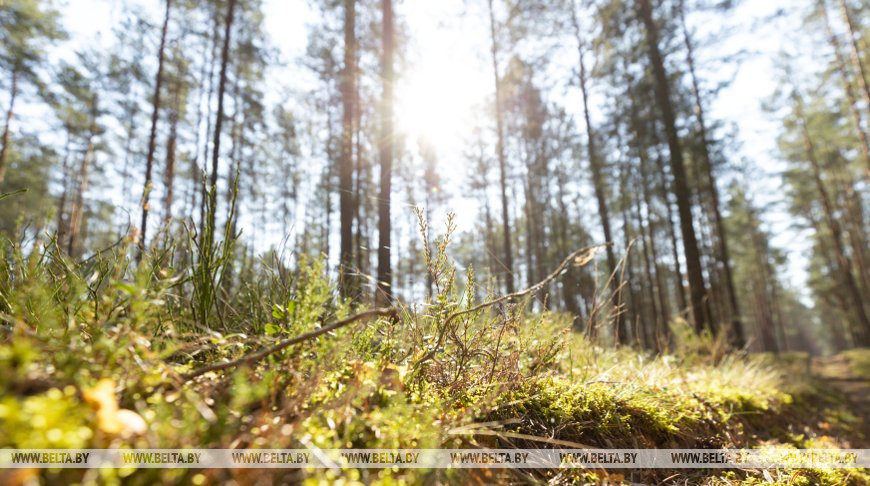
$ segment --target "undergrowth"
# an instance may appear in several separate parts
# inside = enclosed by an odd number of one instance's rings
[[[795,446],[855,447],[863,444],[856,417],[848,413],[840,396],[808,378],[796,379],[795,363],[775,358],[723,353],[721,340],[694,337],[684,322],[675,322],[674,353],[657,357],[634,349],[604,347],[573,331],[567,315],[528,312],[528,296],[478,308],[493,293],[477,282],[472,268],[460,279],[447,255],[453,224],[448,222],[447,231],[424,249],[435,292],[430,302],[398,305],[397,317],[354,324],[272,354],[251,366],[206,373],[189,382],[180,376],[202,366],[237,358],[283,338],[300,335],[352,314],[358,306],[339,299],[321,259],[296,258],[291,266],[276,253],[267,254],[234,274],[227,270],[234,245],[209,241],[199,245],[195,234],[179,242],[170,239],[136,266],[128,253],[136,247],[132,238],[79,263],[66,258],[50,241],[26,245],[6,240],[0,249],[0,447],[9,448],[458,448],[484,446],[513,447],[742,447]],[[0,482],[140,484],[173,483],[215,484],[233,480],[242,485],[277,481],[406,484],[460,482],[576,482],[669,480],[689,483],[779,482],[783,484],[860,483],[868,478],[862,471],[636,471],[622,475],[599,471],[457,471],[410,469],[272,470],[171,470],[167,469],[11,470],[0,473]],[[428,243],[429,229],[421,218],[421,233]]]

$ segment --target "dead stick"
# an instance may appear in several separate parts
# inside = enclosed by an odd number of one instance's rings
[[[456,311],[448,315],[437,338],[436,345],[425,355],[414,364],[414,370],[418,369],[425,362],[434,357],[441,345],[447,327],[455,318],[482,310],[503,302],[516,299],[537,292],[561,275],[566,268],[573,263],[577,266],[583,266],[593,259],[598,250],[610,243],[605,243],[576,250],[570,254],[545,278],[536,284],[525,289],[490,300],[467,309]]]
[[[181,375],[181,379],[186,382],[211,371],[218,371],[242,365],[254,363],[270,355],[296,344],[309,340],[357,321],[379,316],[389,316],[394,317],[398,314],[395,308],[377,308],[354,315],[321,328],[295,337],[284,340],[272,346],[227,362],[211,364],[194,370],[189,373]]]

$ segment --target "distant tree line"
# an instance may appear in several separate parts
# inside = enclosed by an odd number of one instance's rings
[[[263,0],[163,1],[159,20],[126,3],[109,45],[84,48],[74,58],[52,63],[50,54],[69,39],[58,7],[49,0],[10,0],[0,5],[0,68],[4,90],[0,160],[0,193],[29,190],[0,202],[0,230],[35,245],[53,242],[72,258],[80,259],[133,231],[139,240],[138,259],[185,233],[209,246],[224,238],[239,238],[223,291],[232,292],[236,274],[257,264],[263,240],[288,235],[270,251],[288,250],[288,267],[319,256],[335,275],[340,295],[365,305],[432,296],[432,280],[422,256],[430,241],[419,238],[409,205],[446,211],[455,195],[475,199],[479,213],[475,228],[460,235],[454,251],[460,264],[474,267],[483,292],[510,293],[540,281],[572,250],[606,241],[602,263],[571,269],[536,298],[537,308],[568,312],[588,336],[663,352],[673,344],[674,323],[684,319],[696,333],[722,334],[734,348],[818,351],[870,345],[870,274],[867,206],[870,177],[869,5],[863,0],[804,0],[791,6],[804,17],[792,35],[813,34],[819,53],[809,74],[784,56],[779,88],[766,105],[781,124],[782,196],[795,229],[804,229],[811,247],[807,293],[788,282],[785,253],[774,245],[766,208],[753,197],[751,179],[764,168],[743,159],[728,127],[710,112],[722,86],[702,76],[714,63],[737,63],[738,59],[705,59],[702,54],[727,43],[727,34],[694,29],[692,19],[705,15],[731,16],[740,3],[703,0],[474,0],[467,8],[480,15],[488,37],[492,96],[479,102],[483,116],[466,141],[464,176],[440,172],[439,147],[425,140],[408,140],[395,120],[395,88],[407,63],[405,48],[414,34],[401,18],[405,3],[314,0],[309,6],[319,13],[303,56],[287,67],[265,29]],[[570,76],[553,80],[554,51],[572,52]],[[280,66],[311,82],[268,83],[269,73]],[[24,105],[40,107],[44,120],[18,119]]]

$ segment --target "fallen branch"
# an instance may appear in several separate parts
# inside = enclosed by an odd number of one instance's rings
[[[242,357],[226,362],[207,365],[180,376],[184,383],[209,372],[222,370],[242,365],[251,364],[261,360],[266,357],[293,345],[312,339],[324,334],[338,329],[357,321],[364,320],[374,317],[385,316],[396,317],[397,309],[392,308],[378,308],[362,312],[302,335],[284,340],[272,346]]]
[[[476,312],[503,302],[517,299],[539,291],[552,281],[556,279],[572,262],[576,266],[582,266],[589,262],[603,245],[597,245],[580,249],[575,251],[568,256],[546,277],[535,285],[519,291],[501,296],[497,298],[480,304],[471,308],[451,313],[447,318],[445,325],[452,321],[455,318],[467,314]]]
[[[576,250],[570,254],[547,276],[542,280],[528,288],[487,301],[467,309],[456,311],[448,315],[442,327],[442,331],[439,335],[435,347],[415,363],[414,370],[418,369],[422,364],[435,356],[441,346],[445,332],[450,324],[455,318],[491,307],[503,302],[512,301],[539,291],[562,274],[569,265],[582,266],[590,262],[600,248],[607,244],[592,246]]]

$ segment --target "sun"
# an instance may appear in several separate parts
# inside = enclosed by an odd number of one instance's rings
[[[417,140],[423,139],[434,145],[440,154],[454,154],[461,150],[468,133],[475,122],[475,110],[481,110],[487,95],[485,85],[486,81],[485,73],[481,72],[476,65],[464,65],[451,62],[442,53],[426,56],[408,72],[397,80],[395,113],[396,131],[405,135],[410,144],[416,144]]]

